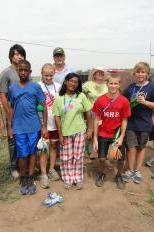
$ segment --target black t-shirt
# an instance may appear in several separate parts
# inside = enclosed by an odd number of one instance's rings
[[[130,130],[144,132],[150,132],[152,129],[153,124],[152,123],[152,114],[153,110],[141,104],[139,104],[133,109],[132,110],[132,116],[128,119],[128,123],[127,130]],[[134,97],[135,94],[139,92],[139,93],[143,92],[142,93],[147,101],[154,102],[154,84],[150,82],[147,83],[147,84],[142,87],[138,86],[134,83],[128,86],[124,91],[123,95],[130,101],[132,97]]]

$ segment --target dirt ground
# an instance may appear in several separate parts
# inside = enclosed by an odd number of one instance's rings
[[[87,163],[85,173],[85,182],[83,190],[65,190],[62,182],[57,182],[51,183],[50,189],[44,190],[39,187],[39,182],[37,182],[38,192],[35,196],[24,196],[19,200],[13,203],[0,203],[0,232],[25,232],[29,231],[34,232],[46,232],[50,231],[61,232],[138,232],[136,231],[145,232],[154,232],[154,206],[148,202],[150,196],[149,189],[154,189],[154,181],[150,177],[150,172],[154,170],[145,167],[143,168],[144,180],[139,186],[133,183],[127,184],[125,190],[118,190],[114,182],[115,167],[113,163],[111,169],[109,169],[106,181],[103,187],[99,188],[94,185],[93,173],[94,173],[98,162],[89,160]],[[64,198],[64,202],[51,208],[45,208],[41,203],[46,197],[48,192],[55,192],[53,191],[60,192]],[[153,150],[147,148],[147,157],[152,154]]]

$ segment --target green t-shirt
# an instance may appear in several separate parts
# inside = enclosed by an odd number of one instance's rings
[[[91,105],[85,94],[81,93],[78,96],[75,94],[71,96],[66,94],[63,96],[59,96],[55,99],[53,107],[53,114],[56,116],[60,116],[61,118],[61,122],[62,132],[63,136],[68,136],[73,135],[80,132],[84,132],[86,128],[86,126],[83,113],[88,111],[91,109]]]
[[[108,88],[107,87],[106,82],[102,82],[104,83],[97,85],[99,84],[97,84],[93,81],[86,81],[88,82],[84,83],[83,88],[83,90],[86,95],[92,104],[94,104],[94,103],[96,99],[97,98],[102,95],[103,95],[108,92]]]

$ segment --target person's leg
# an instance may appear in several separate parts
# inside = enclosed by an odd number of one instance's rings
[[[34,181],[34,174],[36,158],[37,148],[37,144],[41,136],[41,132],[39,131],[37,132],[31,133],[27,133],[27,142],[29,149],[30,153],[29,151],[29,161],[28,170],[29,174],[28,179],[28,191],[30,195],[36,193],[36,185]]]
[[[127,131],[126,132],[126,140],[127,154],[128,168],[122,176],[122,177],[125,182],[128,182],[133,179],[132,178],[134,175],[134,167],[136,162],[136,158],[137,152],[138,142],[137,135],[135,131],[131,131],[129,130]]]
[[[74,136],[73,145],[73,157],[74,155],[73,164],[73,170],[74,184],[76,184],[76,187],[78,190],[82,188],[83,184],[83,159],[85,147],[85,138],[84,133],[79,133]]]
[[[8,138],[8,147],[10,159],[10,165],[12,177],[16,180],[19,176],[18,169],[18,162],[16,150],[15,144],[15,140],[12,138]]]
[[[46,171],[47,167],[48,156],[47,152],[41,152],[40,157],[39,155],[40,159],[40,164],[41,174],[41,178],[40,183],[41,181],[41,187],[45,189],[48,188],[49,188],[49,180],[47,174],[47,169]]]
[[[20,176],[26,176],[27,164],[27,158],[19,158],[19,172]]]
[[[59,175],[58,174],[54,168],[55,166],[57,155],[57,143],[59,142],[55,141],[50,141],[50,164],[49,173],[49,177],[52,181],[56,181],[60,179]]]
[[[47,175],[47,169],[46,171],[47,167],[48,155],[46,152],[41,152],[40,155],[40,163],[41,175]]]
[[[64,139],[64,144],[62,147],[60,144],[60,166],[61,176],[65,186],[65,188],[69,189],[73,184],[74,179],[73,174],[73,140],[72,136],[65,136]]]
[[[33,154],[29,156],[29,167],[28,168],[29,172],[29,176],[33,176],[34,174],[35,164],[36,158],[36,154]]]
[[[98,187],[102,187],[104,183],[104,180],[106,175],[105,173],[106,165],[105,163],[108,150],[109,146],[112,141],[113,140],[109,139],[98,136],[98,171],[96,175],[95,184]]]
[[[141,170],[142,167],[144,162],[145,154],[145,148],[141,150],[138,150],[137,153],[137,158],[136,163],[135,170]]]
[[[119,189],[124,189],[125,187],[125,182],[123,180],[122,173],[123,175],[124,165],[124,160],[121,160],[117,161],[117,173],[115,179],[116,184]]]
[[[145,147],[147,143],[149,135],[149,133],[145,132],[138,132],[138,142],[139,144],[137,152],[136,162],[134,174],[133,179],[134,183],[135,183],[139,184],[142,180],[141,168],[142,168],[144,162],[145,154]]]
[[[128,166],[129,170],[132,171],[134,170],[134,168],[136,160],[137,153],[137,149],[134,147],[135,148],[130,148],[127,152]]]
[[[16,146],[17,156],[19,159],[19,165],[20,181],[20,193],[24,195],[28,193],[27,181],[27,177],[26,175],[28,159],[29,149],[27,141],[27,135],[25,134],[16,134],[14,135]]]

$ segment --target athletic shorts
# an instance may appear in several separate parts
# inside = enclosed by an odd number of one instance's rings
[[[17,153],[17,157],[20,158],[26,158],[30,155],[38,153],[37,152],[37,144],[41,136],[41,132],[39,130],[38,132],[30,133],[16,134],[14,135],[15,139]]]
[[[54,141],[58,141],[59,139],[59,135],[57,130],[53,130],[55,131],[48,131],[48,139],[49,139],[54,142]]]
[[[139,150],[143,150],[141,149],[145,148],[146,145],[148,141],[149,136],[149,132],[141,132],[137,131],[127,130],[126,133],[126,145],[127,149],[136,147]]]
[[[98,136],[98,158],[106,158],[108,151],[109,146],[113,141],[113,139],[111,138],[105,138],[101,136]],[[122,154],[122,157],[117,161],[124,161],[126,157],[126,153],[125,144],[124,141],[121,147],[119,147],[119,148]]]

